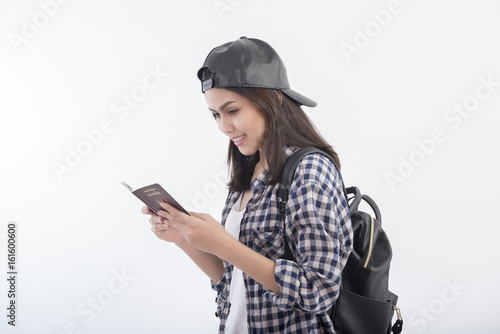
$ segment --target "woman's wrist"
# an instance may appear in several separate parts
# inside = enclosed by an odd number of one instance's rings
[[[228,261],[232,254],[234,254],[238,247],[239,246],[245,246],[242,244],[228,233],[227,234],[223,236],[220,240],[218,240],[214,248],[213,254],[223,260],[224,260]]]
[[[191,247],[184,237],[181,241],[175,244],[176,246],[185,251],[188,248],[192,247],[192,245]]]

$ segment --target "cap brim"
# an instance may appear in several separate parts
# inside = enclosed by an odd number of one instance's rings
[[[289,97],[301,104],[310,107],[316,107],[317,103],[314,101],[291,89],[281,89],[282,92]]]

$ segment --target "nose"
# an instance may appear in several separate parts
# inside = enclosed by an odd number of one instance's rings
[[[231,118],[226,115],[221,115],[219,121],[219,130],[225,134],[231,133],[234,129],[234,125]]]

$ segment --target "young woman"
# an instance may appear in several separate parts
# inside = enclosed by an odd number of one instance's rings
[[[277,192],[280,174],[287,158],[300,147],[313,146],[323,149],[339,163],[337,155],[329,144],[323,139],[302,109],[301,105],[315,107],[315,102],[290,89],[284,64],[273,48],[261,40],[243,37],[215,48],[210,52],[198,74],[209,110],[212,114],[219,129],[229,138],[228,165],[230,172],[229,191],[223,211],[221,223],[207,214],[190,212],[191,217],[165,203],[162,210],[156,216],[145,206],[142,212],[150,215],[151,228],[158,238],[174,243],[184,251],[211,280],[213,289],[217,292],[217,315],[220,319],[220,333],[333,333],[333,325],[327,313],[337,299],[340,286],[340,274],[352,249],[352,228],[346,200],[343,196],[341,178],[330,160],[316,153],[304,157],[297,167],[287,203],[284,231],[279,209],[279,198]],[[283,260],[285,235],[295,260]]]

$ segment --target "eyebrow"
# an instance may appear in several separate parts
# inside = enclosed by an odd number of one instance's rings
[[[237,101],[228,101],[226,102],[219,107],[219,110],[222,110],[228,106],[229,104],[234,103]],[[211,111],[216,111],[216,110],[209,108],[207,108]]]

